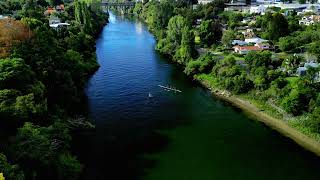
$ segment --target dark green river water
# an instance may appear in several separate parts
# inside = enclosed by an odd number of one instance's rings
[[[155,40],[142,23],[111,14],[110,23],[106,26],[97,42],[97,57],[101,67],[92,77],[89,81],[86,89],[89,107],[89,116],[95,125],[96,129],[79,135],[76,139],[75,147],[80,159],[86,165],[83,179],[90,180],[133,180],[137,179],[154,180],[320,180],[320,159],[261,123],[251,119],[238,109],[215,98],[206,90],[193,82],[184,75],[181,69],[160,56],[154,49]],[[181,89],[182,93],[176,93],[165,91],[157,85],[168,85]],[[148,98],[150,92],[153,97]]]

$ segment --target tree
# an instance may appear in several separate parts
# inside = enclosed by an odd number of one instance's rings
[[[20,21],[11,19],[12,18],[8,18],[0,21],[0,58],[3,57],[7,56],[11,49],[12,49],[13,45],[15,45],[30,38],[32,35],[32,33],[27,26]]]
[[[311,88],[306,85],[303,81],[303,80],[298,82],[298,87],[294,89],[292,89],[290,93],[283,99],[281,104],[286,111],[293,114],[294,115],[299,115],[309,110],[309,106],[310,100],[314,97],[315,91]]]
[[[58,176],[62,179],[70,180],[74,180],[78,179],[83,167],[82,166],[76,158],[76,157],[73,156],[69,154],[61,154],[58,158],[58,165],[57,163],[58,171]]]
[[[309,121],[309,125],[311,128],[313,132],[318,133],[320,132],[320,108],[318,107],[316,107],[311,114]]]
[[[227,31],[223,31],[222,42],[225,46],[230,47],[231,45],[232,39],[233,41],[236,37],[236,32],[232,30],[225,30]]]
[[[220,23],[217,21],[209,20],[205,20],[207,21],[203,21],[200,26],[198,32],[199,30],[199,34],[202,44],[203,44],[209,47],[213,44],[216,43],[221,40],[222,34],[222,29]]]
[[[300,63],[304,61],[304,60],[303,56],[293,55],[291,56],[288,57],[288,58],[283,61],[282,66],[286,68],[288,70],[293,72],[294,71],[299,67]]]
[[[167,39],[171,42],[177,47],[180,45],[182,39],[183,29],[184,31],[186,26],[187,27],[188,26],[187,22],[185,18],[179,15],[177,16],[175,16],[170,19],[168,24],[167,31]]]
[[[14,155],[15,159],[23,164],[28,167],[28,172],[34,172],[34,174],[41,173],[45,174],[50,172],[54,176],[60,179],[77,179],[82,168],[82,166],[79,162],[75,157],[70,155],[68,151],[71,140],[66,124],[62,123],[57,120],[54,124],[48,127],[41,127],[28,122],[23,125],[23,127],[18,129],[18,131],[13,148],[14,148]],[[48,170],[44,172],[44,167]]]
[[[286,18],[280,13],[277,13],[273,14],[271,19],[268,24],[268,28],[266,34],[267,38],[271,40],[277,40],[281,37],[288,35],[289,32],[288,27],[288,22]]]
[[[188,62],[185,68],[184,73],[188,74],[187,75],[192,77],[194,75],[199,73],[200,72],[199,70],[202,63],[200,62],[202,61],[195,60],[197,61],[192,61]]]
[[[311,43],[308,47],[308,52],[316,56],[317,56],[318,61],[320,61],[320,41],[318,41]]]
[[[29,66],[25,64],[25,63],[22,59],[14,58],[12,59],[4,59],[0,60],[0,89],[16,89],[25,90],[26,86],[33,83],[35,79],[35,75],[34,73]]]
[[[272,61],[271,56],[271,52],[267,51],[263,51],[261,52],[252,52],[248,53],[245,57],[245,61],[249,66],[250,69],[254,71],[255,71],[255,69],[261,66],[266,67],[270,66]]]
[[[192,48],[193,45],[191,44],[190,43],[190,37],[193,36],[189,31],[189,26],[190,26],[185,18],[179,15],[171,18],[169,21],[166,33],[166,37],[163,39],[159,40],[158,45],[157,43],[157,48],[161,53],[169,55],[174,56],[177,50],[179,49],[182,42],[182,37],[184,33],[184,45],[185,45],[189,44],[191,46],[186,46],[179,50],[178,54],[175,56],[180,56],[181,54],[179,53],[186,54],[191,52],[186,52],[187,48]]]
[[[281,37],[279,40],[279,47],[281,51],[289,51],[294,49],[298,46],[297,45],[296,43],[297,43],[294,38],[290,36],[285,36],[287,37]]]
[[[242,73],[240,76],[238,75],[233,78],[233,82],[234,86],[232,90],[234,92],[237,94],[245,93],[249,91],[253,88],[253,82],[249,79],[248,78],[246,75],[246,73]]]
[[[61,0],[49,0],[50,5],[53,6],[62,4],[64,2]]]
[[[182,35],[181,44],[178,50],[177,50],[175,55],[174,58],[178,63],[183,64],[184,64],[192,59],[194,52],[194,36],[192,32],[190,30],[188,26],[185,26],[182,31]]]
[[[75,1],[74,9],[75,19],[79,24],[83,25],[83,29],[87,32],[89,33],[93,31],[92,27],[91,12],[89,11],[90,7],[83,1],[82,1],[76,0],[78,1]]]
[[[5,155],[0,153],[0,180],[5,180],[5,178],[11,180],[11,179],[18,180],[24,180],[25,178],[24,174],[23,173],[18,165],[12,165],[8,163],[7,158]]]
[[[205,20],[208,20],[213,19],[220,13],[224,11],[225,4],[224,0],[215,0],[211,2],[204,6],[202,14],[203,14]]]

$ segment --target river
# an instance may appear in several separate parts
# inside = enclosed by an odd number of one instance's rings
[[[88,101],[89,117],[97,127],[95,129],[81,134],[75,139],[75,150],[85,167],[82,179],[89,180],[132,180],[136,179],[159,180],[272,180],[320,180],[320,159],[261,123],[250,118],[240,110],[213,97],[209,92],[193,82],[185,76],[180,68],[161,56],[154,50],[155,40],[144,24],[138,21],[110,14],[110,24],[104,28],[100,37],[96,43],[98,60],[101,67],[92,77],[89,81],[86,90]],[[168,85],[173,86],[182,91],[181,93],[168,92],[157,85]]]

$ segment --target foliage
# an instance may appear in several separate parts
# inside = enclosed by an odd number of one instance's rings
[[[199,30],[199,34],[201,41],[205,46],[210,47],[211,45],[216,43],[220,41],[222,36],[222,30],[219,22],[217,21],[209,20],[205,20],[207,21],[203,21],[200,26],[198,32]]]
[[[4,180],[6,177],[6,179],[23,180],[25,179],[25,177],[23,173],[20,169],[18,165],[13,165],[9,164],[9,163],[6,156],[0,153],[0,179]]]
[[[310,127],[312,127],[312,130],[317,133],[319,133],[320,131],[320,108],[318,107],[316,107],[313,111],[310,117]]]
[[[283,15],[279,13],[274,13],[276,14],[273,14],[271,19],[268,23],[268,27],[265,35],[268,39],[273,40],[277,40],[281,37],[288,35],[289,31],[288,28],[288,24],[287,20]]]
[[[12,18],[6,18],[8,19],[0,20],[0,58],[2,57],[6,57],[9,53],[13,46],[21,42],[26,40],[32,36],[32,35],[28,27],[20,21],[11,19]]]
[[[0,119],[1,126],[6,127],[10,134],[3,133],[8,139],[12,139],[3,153],[10,156],[10,163],[18,165],[10,165],[4,155],[0,154],[0,170],[6,179],[77,179],[81,173],[82,165],[70,151],[71,135],[69,123],[75,124],[77,120],[72,116],[84,114],[75,104],[82,104],[83,92],[83,86],[89,75],[97,69],[98,65],[95,58],[95,37],[106,22],[107,16],[90,4],[77,1],[73,4],[65,2],[66,12],[57,15],[65,21],[68,21],[71,25],[68,29],[56,31],[50,28],[43,12],[48,4],[43,0],[12,0],[0,3],[0,11],[4,12],[3,6],[18,12],[15,16],[19,20],[8,19],[0,20],[0,34],[1,56],[7,56],[0,60]],[[52,5],[62,3],[62,1],[51,1]]]
[[[209,73],[210,73],[213,67],[216,63],[218,61],[216,56],[214,56],[212,55],[208,53],[201,56],[196,60],[188,62],[185,68],[184,72],[188,75],[192,76],[196,74]]]
[[[225,46],[230,47],[231,45],[232,39],[233,41],[236,37],[236,32],[231,30],[225,30],[227,31],[223,31],[222,40],[222,42]]]

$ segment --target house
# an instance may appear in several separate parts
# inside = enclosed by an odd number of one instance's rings
[[[65,28],[71,25],[68,23],[62,23],[60,19],[59,18],[55,16],[51,16],[49,20],[49,26],[54,29],[57,30],[61,30],[59,29]]]
[[[44,13],[45,16],[47,16],[57,13],[61,13],[65,11],[65,8],[63,4],[59,5],[58,5],[53,8],[52,7],[48,7],[46,11]]]
[[[250,9],[250,13],[253,14],[261,14],[261,15],[265,14],[266,8],[264,5],[261,5],[257,6],[251,6]]]
[[[267,40],[257,37],[253,38],[251,38],[245,39],[245,42],[250,43],[256,44],[259,43],[267,42],[269,40]]]
[[[64,4],[59,4],[61,5],[57,5],[55,8],[56,11],[59,12],[64,12],[65,10]]]
[[[270,49],[270,44],[265,42],[261,43],[257,43],[254,45],[264,50]]]
[[[299,24],[301,25],[305,25],[307,26],[312,25],[316,23],[319,23],[320,21],[320,15],[311,15],[309,16],[303,16],[301,20],[299,20]]]
[[[59,30],[67,27],[71,25],[68,23],[55,23],[57,24],[53,24],[49,25],[50,27],[56,30]]]
[[[255,19],[251,17],[246,17],[242,19],[244,20],[240,21],[245,24],[246,24],[252,21],[253,20]]]
[[[306,75],[308,68],[313,67],[311,68],[316,68],[320,67],[320,65],[318,63],[310,62],[309,63],[305,63],[303,67],[299,67],[297,68],[297,72],[296,72],[298,76],[302,76]],[[316,76],[316,78],[319,78],[320,76],[320,72],[318,72]]]
[[[240,40],[234,40],[230,43],[235,46],[236,45],[238,45],[243,46],[249,44],[247,42]]]
[[[244,2],[233,2],[229,3],[225,3],[225,6],[224,11],[238,11],[243,13],[247,13],[250,12],[250,6],[246,6],[248,5]]]
[[[246,30],[241,32],[244,36],[246,38],[254,38],[255,36],[254,30],[251,28],[250,28],[246,29]]]
[[[203,4],[204,5],[209,3],[213,1],[214,0],[198,0],[198,4]]]
[[[9,18],[8,16],[0,15],[0,20],[6,19]]]
[[[59,18],[55,16],[51,16],[49,20],[49,25],[61,23],[61,22],[60,18]]]
[[[240,46],[238,45],[233,47],[235,53],[242,54],[246,54],[253,51],[259,51],[264,50],[257,46]]]
[[[255,45],[251,46],[242,46],[238,45],[233,47],[235,53],[242,54],[246,54],[253,51],[260,51],[270,49],[270,45],[267,43],[256,43]]]
[[[54,8],[48,7],[48,8],[44,13],[45,16],[49,16],[57,12]]]

